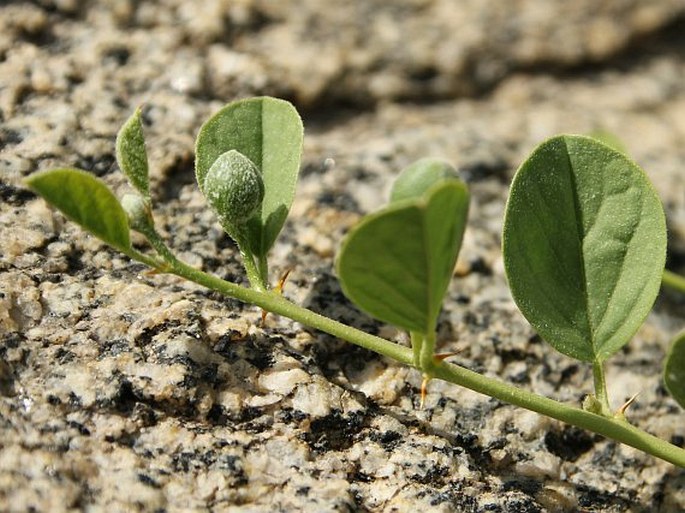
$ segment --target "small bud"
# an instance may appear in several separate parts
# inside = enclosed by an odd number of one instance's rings
[[[144,233],[151,228],[154,224],[150,208],[149,202],[139,194],[129,194],[124,195],[121,200],[121,204],[128,218],[130,228],[139,232]]]
[[[204,192],[209,204],[221,219],[222,223],[234,227],[242,226],[260,209],[264,195],[264,185],[260,171],[251,160],[236,150],[231,150],[218,157],[207,173],[204,184]]]
[[[447,179],[459,179],[459,175],[456,169],[446,161],[434,158],[424,158],[413,163],[404,169],[400,174],[395,181],[392,189],[390,198],[391,202],[420,197],[434,185]]]
[[[584,399],[582,403],[582,408],[586,411],[597,414],[602,414],[602,406],[599,400],[592,394],[588,394]]]

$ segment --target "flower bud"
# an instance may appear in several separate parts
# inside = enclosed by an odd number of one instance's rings
[[[121,200],[121,205],[127,215],[130,228],[136,231],[144,233],[148,229],[153,226],[154,223],[151,214],[149,202],[139,194],[135,193],[128,193],[123,196]]]
[[[260,171],[251,160],[236,150],[230,150],[219,156],[207,172],[204,183],[204,192],[209,204],[219,217],[223,224],[227,224],[232,227],[237,227],[244,224],[259,211],[264,197],[264,185]]]

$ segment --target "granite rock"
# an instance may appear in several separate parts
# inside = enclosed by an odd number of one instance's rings
[[[501,2],[429,0],[323,2],[207,1],[162,0],[158,2],[41,0],[3,3],[0,16],[0,511],[330,511],[677,512],[685,509],[685,472],[644,454],[583,431],[442,382],[431,382],[424,409],[419,408],[419,372],[272,314],[262,326],[260,311],[170,276],[153,275],[64,220],[23,187],[20,180],[35,170],[76,165],[101,177],[120,195],[127,190],[114,158],[114,135],[136,105],[142,104],[157,225],[181,258],[227,279],[245,283],[237,249],[223,233],[193,182],[193,139],[203,119],[231,99],[260,93],[291,98],[305,114],[306,135],[303,170],[291,218],[272,252],[272,277],[293,268],[284,293],[297,303],[403,344],[404,335],[361,314],[344,297],[332,270],[339,239],[361,216],[385,202],[393,177],[410,161],[429,155],[450,159],[468,181],[473,199],[464,246],[439,325],[440,350],[459,351],[453,362],[575,405],[591,390],[591,370],[547,348],[518,312],[507,290],[499,245],[508,182],[519,163],[536,144],[557,132],[614,132],[648,173],[663,200],[670,229],[670,267],[685,272],[685,119],[684,4],[679,0],[542,1]],[[683,327],[685,299],[665,292],[632,343],[608,363],[609,390],[614,407],[640,391],[629,420],[661,437],[683,445],[683,414],[665,392],[658,375],[670,336]]]

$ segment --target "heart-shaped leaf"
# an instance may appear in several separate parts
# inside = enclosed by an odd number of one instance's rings
[[[293,200],[298,176],[303,142],[303,124],[295,108],[288,101],[267,97],[258,97],[230,103],[211,118],[202,126],[196,142],[196,176],[199,187],[204,192],[205,177],[218,157],[230,150],[237,150],[255,164],[262,174],[265,192],[260,211],[248,225],[249,250],[254,255],[264,257],[275,241],[284,223]]]
[[[664,381],[667,389],[681,407],[685,408],[685,332],[681,332],[675,339],[672,344],[666,359],[664,370]]]
[[[128,179],[131,184],[143,197],[149,201],[150,196],[149,189],[148,162],[141,122],[141,112],[139,107],[130,117],[122,127],[119,132],[116,139],[116,158],[119,166]]]
[[[111,246],[124,252],[130,250],[130,237],[127,216],[116,197],[103,182],[89,173],[76,169],[56,169],[36,173],[26,178],[26,183],[30,188],[63,213],[66,217],[75,222]]]
[[[461,244],[467,217],[469,196],[465,183],[451,179],[438,184],[421,198],[397,202],[367,217],[348,233],[342,245],[337,262],[337,271],[344,293],[365,312],[383,321],[413,332],[427,334],[434,330],[444,295],[447,289]]]
[[[562,134],[539,145],[518,170],[512,184],[506,210],[503,234],[503,248],[505,267],[513,297],[522,312],[543,338],[562,353],[584,361],[601,362],[625,344],[644,321],[658,293],[665,261],[666,231],[664,214],[658,196],[642,170],[623,154],[591,138]]]

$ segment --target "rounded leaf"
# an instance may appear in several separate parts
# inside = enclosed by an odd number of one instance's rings
[[[538,146],[518,170],[512,184],[506,209],[503,234],[503,249],[505,268],[513,297],[521,311],[542,337],[562,353],[584,361],[603,361],[626,343],[641,325],[651,308],[658,292],[665,261],[666,231],[664,214],[658,196],[642,170],[623,154],[591,138],[571,135],[563,135],[552,138]]]
[[[111,246],[125,252],[130,249],[130,240],[129,227],[126,214],[116,197],[103,182],[89,173],[76,169],[56,169],[36,173],[26,178],[26,184],[34,191],[59,210],[67,217]]]
[[[209,204],[221,219],[223,224],[233,227],[238,227],[243,225],[253,216],[257,213],[264,197],[264,186],[260,172],[250,160],[236,150],[231,150],[218,157],[206,175],[204,191]]]
[[[366,217],[346,235],[337,260],[337,271],[345,295],[364,311],[380,320],[414,332],[425,334],[434,330],[443,299],[451,278],[463,236],[467,216],[469,196],[465,183],[455,180],[448,180],[436,186],[421,199],[396,203]]]
[[[666,387],[675,400],[679,403],[681,407],[685,408],[685,332],[681,332],[674,340],[667,356],[664,371],[664,380]]]
[[[253,255],[266,255],[282,228],[293,200],[298,176],[303,143],[303,127],[301,119],[293,105],[286,101],[268,97],[257,97],[230,103],[202,125],[196,141],[196,176],[199,187],[204,191],[206,177],[211,167],[219,156],[232,149],[236,150],[252,161],[261,172],[264,184],[264,196],[258,222],[250,222],[246,231]]]
[[[435,158],[423,158],[407,166],[398,176],[394,182],[390,198],[391,202],[417,198],[421,196],[436,184],[447,179],[459,179],[459,175],[456,169],[448,162],[444,160]]]

